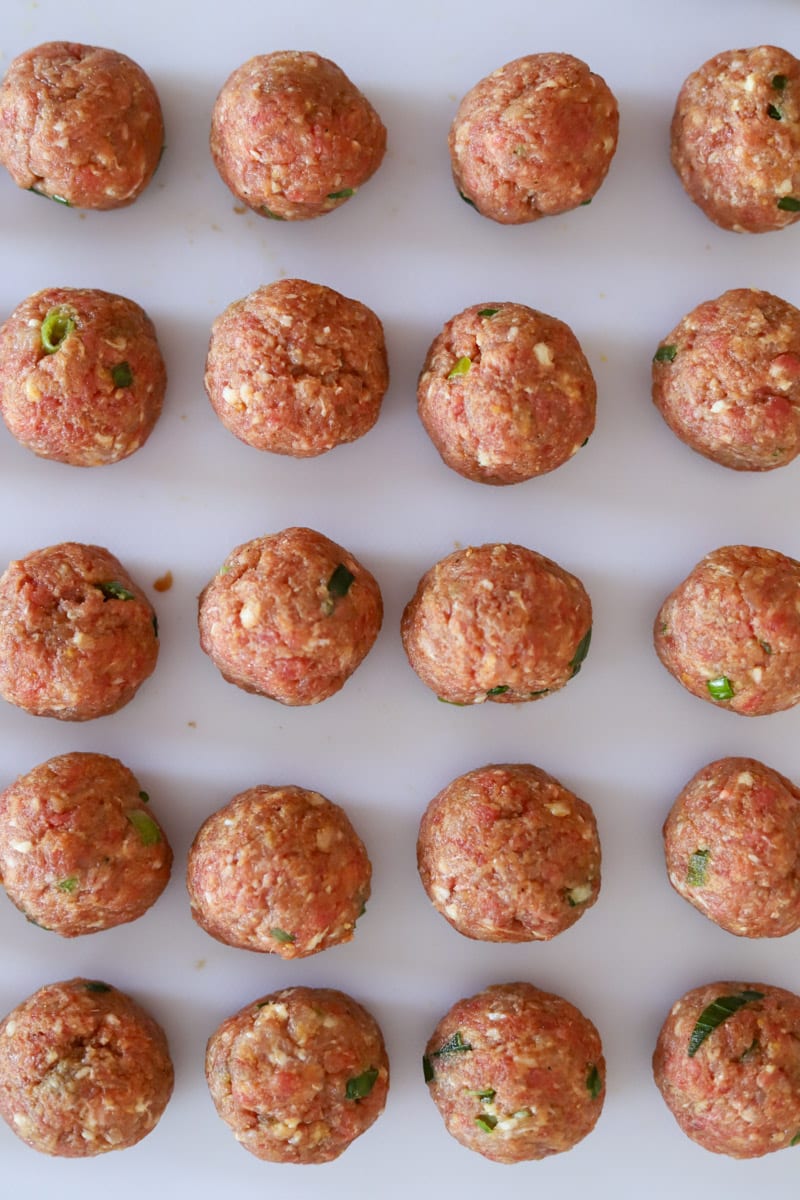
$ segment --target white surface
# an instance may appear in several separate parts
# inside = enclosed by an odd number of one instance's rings
[[[177,1187],[199,1200],[233,1189],[238,1197],[378,1197],[551,1194],[749,1197],[794,1192],[800,1149],[743,1164],[712,1156],[683,1138],[652,1084],[649,1055],[669,1005],[689,986],[719,978],[769,981],[800,991],[800,933],[772,944],[738,940],[716,928],[672,893],[663,871],[659,827],[676,792],[701,764],[726,753],[751,753],[797,779],[800,709],[750,722],[696,701],[670,679],[651,651],[650,626],[660,601],[706,551],[729,542],[761,543],[800,557],[797,517],[800,464],[759,477],[727,472],[691,453],[670,434],[649,401],[650,356],[659,340],[690,307],[733,286],[761,285],[797,303],[800,227],[756,238],[718,231],[685,197],[668,163],[667,129],[677,90],[687,73],[719,50],[770,41],[800,51],[800,7],[793,0],[530,3],[526,0],[418,0],[390,6],[362,0],[289,4],[5,1],[0,26],[0,68],[33,44],[60,37],[123,49],[150,71],[164,104],[168,147],[155,183],[130,210],[86,215],[35,198],[0,178],[3,316],[31,291],[53,284],[92,285],[122,292],[143,303],[156,322],[171,375],[166,410],[148,446],[122,465],[84,472],[34,459],[0,427],[1,561],[68,538],[107,544],[150,591],[159,615],[163,648],[157,672],[132,704],[112,718],[74,727],[0,707],[0,779],[7,781],[53,754],[79,748],[116,754],[137,772],[177,851],[173,882],[154,910],[133,925],[68,943],[30,926],[4,898],[0,904],[0,1011],[7,1011],[43,983],[80,974],[103,977],[136,994],[167,1027],[176,1066],[176,1093],[157,1130],[135,1149],[80,1162],[41,1158],[0,1127],[4,1193],[73,1200],[103,1193],[124,1200]],[[532,760],[594,804],[604,846],[604,883],[599,903],[573,929],[550,944],[502,947],[463,940],[432,910],[418,882],[413,854],[418,820],[431,795],[460,772],[490,760]],[[364,440],[317,460],[296,462],[260,454],[236,442],[217,422],[203,393],[202,374],[209,324],[228,302],[285,273],[326,283],[371,305],[385,322],[393,381],[379,424]],[[203,1079],[204,1042],[221,1019],[266,991],[293,983],[340,986],[369,1006],[385,1029],[393,1084],[385,1116],[336,1163],[317,1170],[261,1164],[239,1147],[213,1110]],[[447,1134],[424,1088],[419,1057],[430,1030],[453,1001],[490,983],[519,978],[559,992],[580,1006],[601,1029],[608,1065],[608,1097],[596,1131],[569,1154],[504,1171],[459,1147]],[[427,346],[446,319],[470,303],[506,299],[523,301],[569,321],[589,355],[599,386],[598,427],[587,448],[557,473],[513,488],[491,489],[464,481],[441,465],[415,415],[415,382]],[[374,895],[353,943],[293,965],[221,946],[192,924],[182,881],[187,848],[202,819],[247,785],[285,780],[317,788],[348,808],[374,859]],[[398,635],[400,613],[423,571],[457,544],[516,540],[554,557],[583,579],[595,604],[595,638],[584,671],[565,691],[538,704],[460,709],[438,704],[407,667]],[[378,575],[386,605],[385,625],[375,649],[342,693],[314,709],[290,710],[227,686],[196,645],[195,596],[234,544],[292,524],[311,524],[349,547]],[[318,222],[283,224],[238,214],[206,151],[210,106],[227,73],[255,52],[316,48],[339,63],[372,99],[388,127],[390,148],[382,169],[354,201]],[[575,52],[605,77],[621,102],[621,144],[607,182],[591,207],[526,227],[502,229],[461,204],[450,182],[445,137],[459,97],[484,74],[522,53],[551,49]],[[149,586],[169,568],[176,583],[162,596]]]

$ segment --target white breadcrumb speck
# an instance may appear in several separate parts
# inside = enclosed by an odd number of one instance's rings
[[[539,363],[543,366],[549,367],[553,365],[553,356],[551,348],[545,343],[541,342],[534,345],[534,353]]]

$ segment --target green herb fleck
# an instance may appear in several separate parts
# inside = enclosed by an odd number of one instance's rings
[[[468,1094],[477,1098],[485,1102],[490,1103],[495,1099],[496,1093],[495,1089],[491,1088],[485,1089],[468,1089]]]
[[[348,1080],[346,1084],[345,1093],[346,1100],[359,1100],[365,1098],[370,1094],[379,1074],[378,1068],[370,1067],[359,1075]]]
[[[348,187],[335,192],[328,194],[327,198],[331,200],[338,200],[350,198],[355,194],[356,188]]]
[[[151,622],[155,638],[158,639],[159,635],[159,628],[157,616],[156,617],[155,612],[152,617]]]
[[[327,589],[330,595],[336,598],[344,597],[348,592],[353,582],[355,577],[343,563],[339,563],[328,580]]]
[[[138,793],[140,799],[144,803],[149,803],[150,797],[148,793],[141,789]]]
[[[111,370],[112,380],[115,388],[123,388],[130,387],[133,382],[133,373],[127,360],[115,365]]]
[[[586,884],[578,885],[566,891],[566,898],[570,907],[577,907],[587,902],[590,898],[592,894],[592,887],[590,882]]]
[[[294,944],[296,939],[296,935],[285,931],[277,927],[270,929],[270,936],[274,938],[277,942],[284,944]]]
[[[21,910],[27,921],[37,927],[45,931],[49,931],[49,929],[27,913],[23,908]]]
[[[490,697],[507,693],[510,689],[510,685],[499,685],[487,691],[486,696]]]
[[[789,1143],[790,1147],[796,1146],[796,1145],[800,1144],[800,1131],[798,1131],[793,1137]]]
[[[723,675],[707,681],[707,689],[712,699],[722,701],[731,699],[734,695],[734,690],[730,680]]]
[[[464,1041],[460,1031],[456,1031],[438,1050],[433,1052],[432,1057],[446,1057],[453,1054],[470,1051],[473,1049],[472,1045]]]
[[[602,1080],[597,1065],[593,1064],[588,1073],[586,1079],[586,1087],[592,1099],[596,1099],[600,1096],[603,1085]]]
[[[529,694],[529,698],[535,698],[546,695],[550,693],[550,688],[545,688],[533,692]]]
[[[571,673],[570,678],[574,677],[580,670],[589,650],[592,634],[592,627],[590,626],[587,632],[581,640],[570,663]]]
[[[781,110],[774,105],[770,104],[767,109],[768,116],[775,120],[781,120],[783,115]]]
[[[580,445],[580,449],[586,446],[590,440],[588,435]]]
[[[455,378],[466,375],[470,370],[472,363],[471,359],[467,356],[461,356],[456,362],[447,375],[447,379]]]
[[[423,1055],[422,1062],[424,1079],[425,1083],[429,1083],[433,1081],[435,1077],[433,1068],[429,1058],[427,1055]]]
[[[92,585],[102,592],[105,600],[116,599],[124,601],[136,600],[135,594],[126,588],[119,582],[113,580],[111,581],[101,581]]]
[[[772,655],[772,647],[768,642],[764,641],[759,641],[759,644],[763,650],[767,655]]]
[[[677,354],[677,346],[673,344],[660,346],[657,350],[654,355],[653,361],[661,363],[674,361]]]
[[[225,575],[231,571],[231,565],[226,563],[218,570],[218,575]]]
[[[55,353],[76,327],[76,322],[72,310],[66,306],[55,306],[48,311],[41,325],[40,333],[41,343],[45,353],[50,354]]]
[[[101,981],[88,981],[85,985],[85,990],[95,993],[106,993],[112,990],[111,986]]]
[[[498,1118],[488,1114],[482,1114],[474,1118],[475,1124],[486,1133],[492,1133],[498,1122]]]
[[[781,210],[791,212],[800,212],[800,198],[792,196],[784,196],[777,200],[777,207]]]
[[[459,195],[463,201],[472,207],[477,211],[477,207],[473,201],[463,193],[464,192],[459,191]]]
[[[64,206],[71,207],[71,202],[67,199],[59,195],[53,194],[52,195],[42,191],[34,185],[27,189],[31,192],[44,198],[52,200]]]
[[[482,318],[488,319],[492,317],[497,314],[501,310],[498,308],[486,308],[478,311],[477,315]]]
[[[78,879],[74,876],[70,876],[58,881],[55,885],[58,890],[71,895],[77,889],[78,883]]]
[[[469,706],[469,702],[461,702],[457,701],[449,700],[441,696],[437,696],[437,700],[442,703],[458,707],[464,707]]]
[[[706,883],[708,863],[710,852],[708,849],[702,849],[694,852],[689,859],[687,871],[686,881],[689,886],[696,887],[703,887]]]
[[[284,221],[286,218],[278,214],[269,209],[266,205],[262,205],[260,210],[263,214],[265,216],[270,219],[280,221]]]
[[[787,76],[781,74],[777,74],[771,79],[772,86],[775,90],[782,91],[786,88],[788,81]]]
[[[581,202],[579,206],[587,206],[591,204],[592,201],[592,197]]]
[[[704,1009],[697,1021],[690,1037],[687,1050],[688,1056],[693,1057],[707,1037],[720,1025],[747,1003],[764,999],[764,993],[752,990],[745,990],[732,995],[719,997]]]
[[[752,1060],[760,1049],[759,1039],[755,1038],[747,1048],[740,1056],[738,1061],[741,1063],[746,1063]]]
[[[514,1112],[511,1114],[514,1119],[523,1119],[531,1116],[531,1110],[527,1108],[523,1108]]]
[[[162,836],[159,826],[150,815],[141,810],[134,809],[126,811],[126,816],[137,832],[141,842],[145,846],[156,845],[162,841]]]

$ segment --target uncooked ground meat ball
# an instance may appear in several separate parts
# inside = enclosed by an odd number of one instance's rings
[[[668,876],[675,890],[704,914],[729,932],[746,937],[779,937],[800,928],[800,790],[787,779],[755,759],[731,756],[706,765],[691,779],[678,796],[664,824],[663,833]]]
[[[454,181],[461,195],[483,215],[503,224],[527,223],[589,203],[606,176],[617,145],[619,117],[616,99],[604,81],[579,59],[564,53],[542,53],[515,59],[476,84],[462,100],[448,136]]]
[[[541,769],[528,764],[493,764],[470,771],[449,783],[430,803],[421,821],[417,846],[418,867],[422,883],[435,908],[463,935],[484,941],[515,942],[550,939],[571,926],[597,898],[600,887],[600,849],[593,809]]]
[[[512,484],[551,471],[571,458],[593,433],[595,418],[596,388],[591,369],[572,330],[560,320],[517,303],[493,302],[470,306],[447,323],[430,347],[418,383],[418,411],[424,426],[446,464],[468,479],[491,484]]]
[[[156,618],[150,602],[119,561],[105,548],[77,543],[64,543],[33,552],[21,560],[12,562],[0,578],[0,695],[33,715],[80,721],[111,714],[129,702],[154,669],[159,651]]]
[[[221,90],[213,110],[210,145],[217,171],[235,196],[262,216],[283,220],[309,219],[326,213],[346,202],[378,169],[386,149],[386,130],[371,104],[335,63],[312,52],[280,51],[250,59],[232,73]]]
[[[161,411],[166,384],[166,372],[152,321],[138,304],[124,297],[94,289],[48,288],[23,301],[0,329],[0,413],[13,436],[40,457],[83,467],[103,465],[125,459],[147,440]]]
[[[10,899],[36,924],[68,938],[101,930],[137,919],[158,899],[169,879],[173,855],[165,835],[148,806],[149,798],[131,772],[116,759],[101,754],[74,752],[55,757],[29,771],[0,794],[0,878]]]
[[[389,1082],[389,1065],[381,1032],[373,1017],[351,997],[332,989],[293,987],[266,996],[224,1021],[207,1043],[206,1075],[211,1095],[220,1117],[229,1125],[240,1144],[258,1158],[281,1163],[324,1163],[336,1158],[379,1117],[385,1105]]]
[[[508,1164],[541,1159],[570,1149],[594,1129],[605,1099],[605,1066],[600,1038],[593,1024],[572,1003],[525,982],[492,986],[474,996],[457,1002],[438,1024],[427,1045],[423,1063],[430,1094],[442,1116],[449,1133],[464,1146],[493,1161]]]
[[[589,648],[592,618],[591,602],[580,581],[551,560],[523,546],[500,543],[458,550],[437,563],[423,576],[403,615],[401,633],[408,660],[423,682],[443,700],[462,705],[491,701],[506,703],[535,700],[564,686],[579,670]]]
[[[113,50],[67,42],[52,42],[35,47],[14,59],[0,88],[0,159],[18,186],[73,206],[90,209],[112,209],[131,204],[149,183],[157,167],[164,145],[164,127],[158,96],[147,74],[128,57]]]
[[[321,285],[293,279],[279,280],[230,305],[213,324],[206,366],[205,386],[215,412],[226,427],[241,440],[258,449],[300,457],[314,456],[363,436],[377,422],[381,402],[388,385],[388,368],[382,323],[368,307]]]
[[[341,688],[372,647],[382,622],[382,598],[376,579],[347,551],[321,534],[306,528],[293,528],[255,539],[236,548],[201,594],[199,608],[200,644],[228,682],[288,705],[313,704],[325,699]]]
[[[780,229],[797,221],[800,214],[800,64],[793,55],[772,45],[729,51],[715,55],[687,78],[679,94],[671,128],[671,160],[689,196],[715,224],[732,231],[758,233]]]
[[[278,954],[285,959],[304,957],[350,939],[370,894],[371,867],[365,848],[342,808],[315,792],[294,786],[276,787],[260,786],[245,791],[209,817],[198,832],[188,855],[187,882],[193,917],[208,933],[225,943],[245,949]]]
[[[796,1144],[800,1124],[800,998],[787,990],[765,984],[722,981],[698,987],[686,993],[673,1007],[660,1032],[653,1058],[654,1079],[665,1101],[684,1133],[707,1150],[737,1158],[752,1158]]]
[[[800,451],[800,310],[783,300],[758,289],[734,289],[695,308],[663,339],[654,357],[652,372],[652,399],[673,432],[690,447],[716,463],[739,470],[764,471],[788,464]]]
[[[750,717],[785,710],[800,702],[800,611],[797,600],[800,583],[800,563],[775,550],[746,546],[726,546],[707,554],[664,602],[654,623],[655,650],[665,667],[688,690],[700,698]]]
[[[32,1148],[46,1154],[69,1157],[88,1157],[133,1146],[154,1129],[169,1100],[173,1089],[173,1069],[165,1035],[159,1024],[126,994],[100,981],[79,978],[44,986],[10,1013],[0,1025],[0,1114],[16,1135]]]

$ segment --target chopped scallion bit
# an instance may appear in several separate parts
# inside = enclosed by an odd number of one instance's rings
[[[770,104],[767,109],[768,116],[775,120],[781,120],[783,115],[781,110],[774,105]]]
[[[90,992],[97,993],[106,993],[112,990],[111,986],[101,981],[88,981],[85,985],[85,989]]]
[[[592,894],[592,886],[590,882],[586,884],[578,885],[566,891],[566,897],[570,907],[577,907],[587,902],[590,898]]]
[[[96,588],[103,594],[105,600],[116,599],[126,601],[136,600],[135,594],[126,588],[119,582],[114,580],[110,581],[101,581],[92,585]]]
[[[370,1094],[379,1074],[378,1068],[370,1067],[359,1075],[348,1080],[346,1084],[345,1093],[346,1100],[359,1100],[365,1098]]]
[[[784,196],[777,200],[777,207],[781,210],[791,212],[800,212],[800,198],[792,196]]]
[[[764,993],[753,990],[745,990],[732,995],[719,997],[704,1009],[697,1021],[690,1037],[687,1050],[688,1056],[693,1057],[707,1037],[720,1025],[747,1003],[764,999]]]
[[[659,347],[655,353],[653,361],[661,363],[674,361],[677,354],[677,346],[672,344]]]
[[[468,702],[461,702],[457,701],[449,700],[441,696],[437,696],[437,700],[442,703],[447,704],[453,706],[462,707],[469,706]]]
[[[468,356],[461,356],[456,362],[447,375],[448,379],[456,378],[467,374],[471,368],[472,362]]]
[[[707,874],[708,862],[711,852],[707,849],[702,849],[696,851],[690,856],[687,871],[686,881],[689,886],[696,887],[701,887],[705,886]]]
[[[760,1045],[758,1039],[754,1038],[751,1043],[740,1056],[738,1061],[744,1063],[749,1062],[756,1054],[760,1049]]]
[[[72,310],[65,306],[55,306],[48,311],[41,325],[40,334],[42,347],[47,354],[55,353],[75,328],[76,324]]]
[[[71,876],[58,881],[55,885],[57,889],[65,893],[72,894],[76,889],[78,885],[78,880],[76,876]]]
[[[786,88],[788,80],[786,75],[781,74],[777,74],[771,79],[772,86],[775,90],[782,91]]]
[[[262,205],[260,210],[263,214],[265,216],[270,219],[284,222],[285,218],[269,209],[266,205]]]
[[[339,563],[328,580],[327,589],[330,595],[336,598],[344,597],[348,592],[351,586],[354,581],[355,577],[343,563]]]
[[[590,440],[588,435],[580,445],[580,449],[586,446]]]
[[[130,387],[133,381],[133,374],[127,360],[115,365],[111,370],[112,380],[115,388],[121,388]]]
[[[490,697],[507,693],[510,689],[510,685],[499,685],[487,691],[486,696]]]
[[[734,695],[734,690],[730,680],[723,675],[707,681],[707,689],[713,700],[730,700]]]
[[[141,842],[145,846],[151,846],[160,843],[162,839],[160,828],[150,815],[140,810],[134,809],[126,812],[126,816],[137,832]]]
[[[768,642],[764,641],[759,641],[759,644],[763,650],[767,655],[772,655],[772,647]]]
[[[529,698],[534,698],[549,694],[550,690],[549,688],[545,688],[533,692],[529,694]]]
[[[574,677],[580,670],[589,650],[592,634],[592,627],[590,626],[587,632],[579,643],[574,655],[570,662],[571,674],[570,678]]]
[[[144,803],[149,803],[150,797],[148,793],[141,789],[138,793],[140,799]]]
[[[581,202],[579,206],[587,206],[591,204],[592,201],[592,197]]]
[[[495,1089],[491,1088],[485,1089],[468,1089],[468,1094],[488,1103],[490,1103],[495,1099],[496,1093]]]
[[[792,1147],[800,1144],[800,1131],[798,1131],[792,1138],[789,1144],[791,1148]]]
[[[348,187],[335,192],[328,194],[327,198],[333,200],[345,199],[351,197],[355,194],[356,188]]]
[[[601,1093],[603,1085],[602,1080],[597,1065],[593,1064],[588,1073],[586,1079],[586,1087],[592,1099],[597,1099]]]
[[[433,1081],[435,1077],[433,1068],[429,1058],[427,1055],[423,1055],[422,1063],[424,1079],[425,1083],[429,1083]]]
[[[522,1108],[524,1109],[517,1110],[511,1114],[514,1119],[520,1120],[531,1116],[531,1110],[527,1108]]]
[[[31,192],[40,196],[54,201],[64,206],[71,207],[71,202],[66,198],[59,195],[53,194],[52,195],[42,191],[34,185],[27,189]]]
[[[159,628],[157,616],[153,614],[151,621],[152,626],[155,638],[158,639],[159,635]]]
[[[486,1133],[492,1133],[498,1122],[498,1118],[487,1114],[482,1114],[474,1118],[475,1124]]]
[[[463,201],[472,207],[477,210],[475,203],[461,191],[459,191],[459,195]]]
[[[486,308],[478,311],[477,315],[482,318],[488,319],[492,317],[497,314],[501,310],[498,308]]]
[[[280,943],[285,944],[294,944],[296,939],[296,935],[285,931],[277,927],[270,929],[270,936]]]
[[[456,1031],[438,1050],[433,1052],[432,1057],[445,1057],[457,1053],[470,1051],[473,1049],[472,1045],[464,1041],[460,1031]]]

